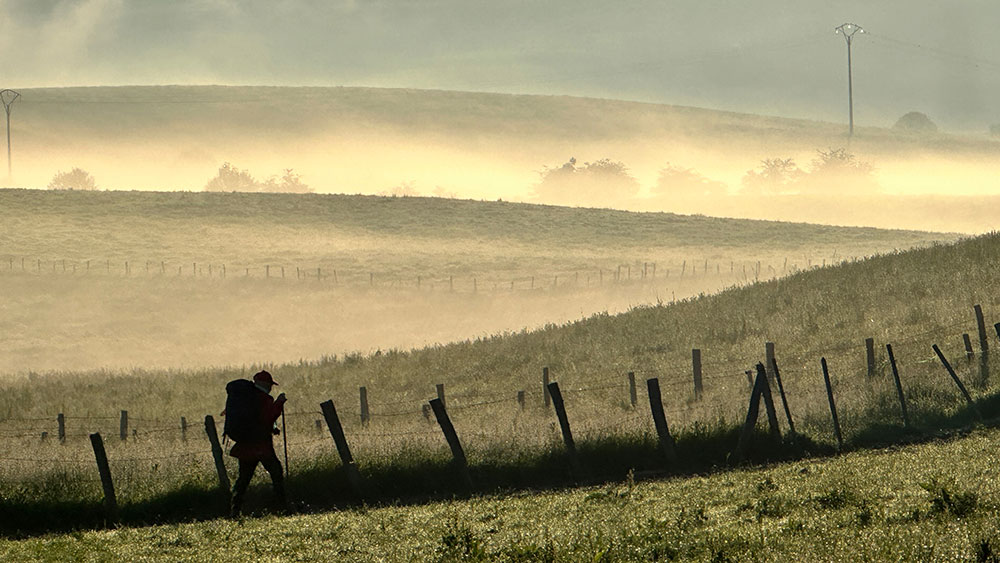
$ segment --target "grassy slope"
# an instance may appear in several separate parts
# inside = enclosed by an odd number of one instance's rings
[[[986,418],[995,418],[999,389],[994,376],[981,377],[975,364],[960,362],[961,332],[975,332],[971,304],[982,303],[991,324],[1000,300],[990,286],[1000,262],[1000,237],[995,235],[808,272],[673,305],[640,308],[619,316],[600,316],[567,325],[413,351],[273,367],[298,414],[289,418],[296,497],[324,507],[347,501],[340,476],[327,488],[334,466],[327,438],[311,429],[317,402],[334,397],[363,474],[377,489],[374,499],[437,498],[455,493],[456,482],[443,471],[448,454],[439,434],[423,420],[418,407],[433,393],[433,383],[446,382],[452,417],[466,447],[479,492],[576,482],[580,478],[562,470],[558,431],[536,392],[539,366],[548,365],[564,390],[588,480],[619,479],[629,468],[654,469],[661,467],[641,389],[639,411],[628,408],[621,373],[634,369],[640,377],[658,376],[669,390],[663,397],[681,453],[680,472],[699,472],[726,464],[747,397],[742,371],[760,359],[765,339],[777,342],[785,389],[802,438],[793,450],[755,449],[759,460],[831,449],[832,441],[818,366],[821,354],[830,361],[841,419],[849,448],[889,442],[970,424],[972,416],[928,348],[939,342],[973,392]],[[55,374],[11,381],[0,401],[15,431],[20,417],[41,417],[25,438],[11,439],[11,449],[33,456],[7,466],[7,501],[26,530],[61,528],[73,520],[52,520],[50,510],[63,515],[75,501],[73,516],[91,526],[99,517],[84,432],[98,430],[113,436],[117,421],[70,420],[71,439],[66,446],[37,444],[37,430],[49,429],[55,412],[102,417],[126,407],[143,433],[134,443],[109,443],[128,522],[158,522],[216,514],[211,467],[202,443],[181,443],[173,428],[157,429],[185,414],[191,422],[220,409],[223,382],[252,372],[248,369],[161,372]],[[902,429],[890,378],[865,381],[862,339],[868,336],[893,344],[902,370],[913,429]],[[686,361],[695,345],[703,350],[707,385],[703,404],[690,401]],[[358,385],[368,385],[375,419],[368,428],[359,425],[353,407]],[[512,398],[518,388],[531,391],[529,409],[520,413]],[[32,457],[63,459],[71,467],[30,463]],[[999,367],[995,353],[987,365],[994,375]],[[880,353],[879,372],[888,369]],[[590,386],[604,391],[575,392]]]
[[[108,531],[88,531],[0,543],[0,555],[7,560],[63,561],[68,559],[230,561],[267,558],[306,561],[643,561],[658,560],[699,561],[987,561],[1000,550],[1000,534],[995,523],[1000,515],[1000,482],[997,478],[996,430],[978,430],[965,437],[897,449],[857,452],[835,458],[807,459],[770,467],[735,470],[682,479],[620,484],[511,496],[487,497],[422,505],[363,508],[323,514],[230,521],[220,520]]]
[[[640,252],[655,248],[751,249],[742,252],[758,254],[787,251],[811,252],[816,255],[839,247],[841,256],[866,248],[872,251],[907,247],[943,238],[941,234],[867,228],[844,228],[798,223],[725,219],[665,213],[633,213],[621,211],[433,198],[386,198],[367,196],[259,194],[102,192],[54,192],[30,190],[1,190],[0,196],[6,252],[50,259],[67,258],[149,256],[181,261],[191,259],[246,260],[253,265],[282,256],[259,255],[263,239],[291,247],[297,242],[283,230],[307,231],[311,237],[349,235],[376,239],[394,237],[415,239],[419,242],[444,240],[456,243],[501,243],[544,248],[595,249]],[[232,229],[231,237],[197,242],[211,228]],[[330,260],[319,248],[311,248],[313,261]],[[208,244],[219,248],[206,252]],[[198,225],[203,230],[190,233]]]
[[[6,278],[9,314],[0,319],[0,329],[13,337],[0,373],[133,366],[182,367],[262,361],[287,361],[353,351],[413,347],[574,319],[601,311],[621,311],[631,305],[713,291],[745,280],[742,269],[761,263],[763,279],[790,267],[923,244],[953,236],[919,232],[837,228],[797,224],[429,198],[382,198],[365,196],[130,192],[63,192],[4,190],[0,194],[0,275]],[[658,266],[656,283],[607,285],[619,268],[637,279],[646,262]],[[289,280],[261,280],[268,264],[273,279],[285,272]],[[298,284],[295,280],[299,267],[310,276]],[[123,277],[124,262],[130,262],[131,277]],[[696,261],[702,269],[696,277],[690,275]],[[326,283],[315,283],[320,267]],[[230,277],[219,280],[223,263]],[[202,277],[191,277],[195,263]],[[528,291],[536,277],[539,291]],[[507,291],[516,279],[519,292]],[[558,281],[561,291],[547,290]]]

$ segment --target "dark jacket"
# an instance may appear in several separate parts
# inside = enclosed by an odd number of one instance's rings
[[[258,402],[257,407],[259,425],[254,437],[249,440],[245,440],[234,445],[230,451],[230,455],[244,461],[257,460],[263,459],[274,454],[271,429],[283,410],[283,406],[286,401],[284,397],[277,400],[255,386],[255,398]]]

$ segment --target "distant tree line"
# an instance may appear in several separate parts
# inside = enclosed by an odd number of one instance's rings
[[[775,157],[762,160],[759,167],[746,172],[736,193],[743,195],[769,195],[839,193],[870,193],[880,190],[874,176],[874,166],[842,148],[817,151],[817,155],[806,169],[800,168],[792,158]],[[542,168],[539,182],[533,186],[533,195],[537,200],[554,204],[607,206],[635,200],[639,196],[640,184],[623,162],[606,159],[580,163],[573,157],[562,165]],[[708,198],[729,195],[729,189],[725,183],[708,178],[693,169],[668,163],[660,172],[649,192],[649,200]]]

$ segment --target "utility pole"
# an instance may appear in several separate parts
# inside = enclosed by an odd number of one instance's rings
[[[859,32],[864,34],[864,30],[859,25],[851,23],[845,23],[835,28],[835,33],[843,34],[845,38],[847,46],[848,74],[849,102],[849,137],[853,136],[854,123],[853,112],[853,95],[852,80],[851,57],[851,48],[853,35]]]
[[[12,104],[20,97],[19,93],[13,90],[5,89],[0,92],[0,102],[3,103],[6,116],[7,147],[8,165],[8,182],[12,181],[11,151],[10,117]]]

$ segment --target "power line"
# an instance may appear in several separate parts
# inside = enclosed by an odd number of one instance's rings
[[[1000,62],[962,54],[935,47],[903,40],[876,33],[866,32],[870,36],[875,40],[914,51],[920,51],[932,54],[944,59],[948,59],[962,61],[977,69],[986,70],[1000,71]]]

